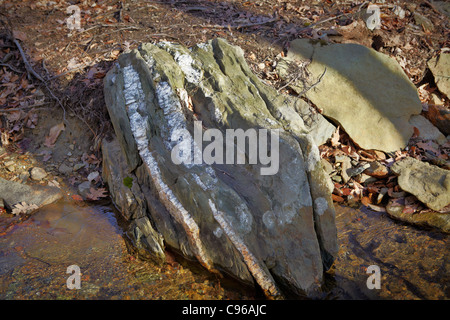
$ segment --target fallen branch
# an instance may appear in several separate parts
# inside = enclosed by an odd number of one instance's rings
[[[13,41],[20,53],[24,62],[26,68],[29,74],[33,75],[33,76],[44,84],[50,94],[58,103],[62,109],[63,111],[63,118],[64,122],[68,122],[66,120],[66,111],[64,107],[59,99],[53,92],[49,87],[46,81],[34,70],[26,57],[26,56],[18,40],[13,37]]]
[[[36,107],[44,106],[49,104],[49,102],[45,102],[36,104],[33,105],[20,107],[14,108],[4,109],[0,110],[0,114],[2,113],[6,113],[11,112],[20,111]],[[40,108],[37,110],[42,110],[47,109],[49,108]]]
[[[25,54],[18,40],[17,39],[13,39],[13,41],[18,49],[21,55],[24,62],[26,68],[29,74],[31,74],[40,81],[45,83],[44,79],[36,72],[34,70],[31,66],[27,59]]]
[[[8,67],[8,68],[17,73],[21,73],[23,72],[19,70],[12,66],[12,65],[4,63],[0,63],[0,66]]]

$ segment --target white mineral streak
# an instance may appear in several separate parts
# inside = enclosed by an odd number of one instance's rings
[[[249,270],[257,282],[267,295],[272,296],[276,296],[280,294],[278,289],[272,277],[264,271],[265,270],[261,267],[256,258],[250,251],[242,240],[234,231],[230,226],[229,222],[226,219],[224,213],[216,209],[214,202],[209,198],[209,205],[212,211],[213,215],[215,219],[219,224],[229,239],[238,250],[241,254]]]
[[[188,54],[183,52],[176,48],[176,46],[168,42],[161,42],[157,45],[171,53],[175,61],[179,66],[185,75],[186,80],[191,83],[195,84],[199,84],[203,76],[202,71],[195,66],[195,62],[193,58]]]
[[[139,106],[144,100],[144,95],[138,73],[134,69],[131,65],[123,68],[124,80],[124,90],[125,102],[128,108],[128,115],[132,132],[137,144],[140,156],[147,167],[160,199],[172,216],[183,226],[194,249],[196,256],[201,264],[210,270],[214,270],[210,259],[205,252],[199,236],[199,228],[195,221],[188,212],[182,205],[169,187],[164,182],[157,162],[153,155],[149,150],[149,142],[147,138],[148,124],[148,116],[143,117],[137,111]],[[166,92],[166,85],[162,84],[162,92]],[[169,111],[171,107],[165,104],[166,109],[165,113]],[[160,98],[166,102],[171,101],[171,97],[164,99]],[[172,122],[176,125],[177,119],[172,119]]]
[[[311,135],[307,135],[306,137],[311,147],[307,156],[307,168],[308,172],[312,172],[320,161],[320,153],[318,148]]]
[[[170,152],[179,141],[178,140],[172,141],[173,134],[175,130],[186,130],[186,120],[182,111],[182,107],[179,100],[178,96],[174,93],[169,83],[165,82],[161,82],[156,85],[156,94],[159,106],[162,108],[165,118],[167,122],[167,126],[165,130],[161,130],[161,135],[163,139],[165,146]]]
[[[316,212],[319,216],[324,214],[323,213],[328,209],[328,203],[326,199],[322,197],[318,197],[320,198],[316,198],[314,202],[315,206],[314,208]]]

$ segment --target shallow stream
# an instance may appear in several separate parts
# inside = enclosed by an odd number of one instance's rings
[[[262,298],[260,293],[247,288],[241,288],[236,283],[218,279],[192,264],[187,264],[169,255],[170,263],[160,266],[138,259],[127,247],[120,216],[109,206],[82,206],[61,202],[46,207],[35,213],[27,220],[5,230],[0,236],[0,299],[244,299]],[[450,271],[449,252],[450,244],[449,235],[416,228],[393,220],[384,214],[363,209],[359,210],[337,206],[336,211],[339,246],[339,256],[333,268],[326,275],[323,299],[449,299]],[[80,289],[68,289],[67,280],[72,274],[67,272],[67,268],[72,265],[79,266],[81,273]],[[380,268],[380,289],[368,289],[366,280],[372,275],[367,273],[367,269],[371,264]],[[10,222],[8,217],[0,216],[0,226]]]

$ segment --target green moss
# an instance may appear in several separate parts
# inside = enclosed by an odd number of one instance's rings
[[[133,181],[133,178],[127,176],[127,178],[126,176],[123,180],[123,184],[127,187],[131,189]]]

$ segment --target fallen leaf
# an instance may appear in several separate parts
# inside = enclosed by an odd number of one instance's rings
[[[39,208],[37,205],[33,204],[27,204],[26,202],[22,202],[17,204],[16,204],[13,209],[12,212],[13,215],[17,215],[18,214],[31,212],[31,211],[39,209]]]
[[[14,30],[13,33],[14,38],[19,39],[17,40],[25,41],[27,38],[26,34],[23,32],[16,30]]]
[[[54,180],[48,182],[48,186],[52,186],[54,187],[61,188],[61,187],[58,181]]]
[[[330,195],[332,196],[333,201],[341,203],[342,202],[344,202],[344,199],[341,197],[334,194]]]
[[[46,147],[53,148],[56,141],[62,131],[65,130],[65,126],[63,122],[60,123],[56,125],[51,128],[48,136],[46,136],[44,144]]]
[[[332,135],[330,139],[331,145],[334,147],[336,147],[340,145],[339,140],[340,136],[339,131],[339,125],[336,130]]]
[[[371,202],[369,198],[369,197],[364,196],[361,200],[361,203],[366,206],[369,206],[367,205],[371,204]]]
[[[405,206],[402,211],[403,214],[412,214],[417,210],[412,206]]]
[[[425,151],[429,151],[435,154],[435,155],[439,155],[440,153],[439,151],[434,148],[431,144],[431,142],[419,142],[415,145],[419,148],[423,149]]]
[[[91,200],[95,201],[100,199],[99,198],[107,197],[107,192],[105,188],[101,188],[97,189],[91,187],[90,190],[90,191],[86,196],[87,200]]]
[[[78,201],[83,201],[83,199],[80,195],[74,194],[71,196],[73,200]]]

